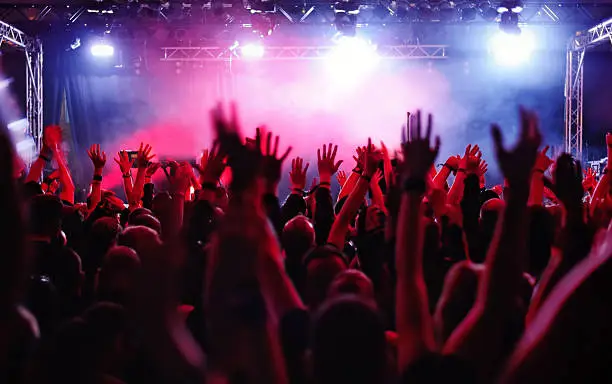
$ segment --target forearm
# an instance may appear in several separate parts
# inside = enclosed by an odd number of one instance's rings
[[[528,250],[527,246],[528,222],[528,212],[527,207],[528,191],[518,191],[514,188],[510,193],[503,216],[499,218],[495,234],[487,255],[485,273],[477,301],[483,305],[485,309],[495,313],[497,309],[502,308],[509,311],[512,307],[525,269]]]
[[[347,199],[340,212],[333,224],[328,237],[327,242],[334,245],[339,249],[343,249],[346,235],[351,220],[356,214],[368,190],[369,182],[364,178],[360,178],[354,189]]]
[[[450,175],[451,171],[449,167],[445,165],[440,170],[435,176],[433,179],[434,188],[440,189],[444,189],[444,186],[447,180]]]
[[[38,182],[41,180],[43,172],[44,167],[47,161],[40,156],[34,161],[34,162],[31,166],[28,174],[25,181],[26,183],[34,181],[34,182]]]
[[[464,182],[466,177],[466,172],[463,170],[457,172],[454,182],[449,191],[447,198],[447,203],[454,205],[459,205],[463,197],[464,186]]]
[[[123,175],[123,183],[126,200],[129,203],[131,203],[132,189],[133,189],[132,182],[132,177],[130,172],[129,174],[127,174]]]
[[[610,182],[611,178],[610,171],[607,171],[602,177],[598,183],[595,189],[591,200],[590,211],[592,216],[600,200],[605,197],[610,189]]]
[[[359,174],[355,172],[351,172],[351,173],[346,181],[342,187],[341,185],[341,189],[337,198],[337,201],[339,201],[344,197],[350,195],[353,190],[357,184],[359,180],[360,175]]]
[[[103,168],[95,168],[94,171],[92,183],[92,187],[90,199],[90,203],[87,209],[91,210],[96,207],[101,200],[101,180]]]
[[[321,185],[315,192],[315,198],[316,206],[314,214],[314,222],[317,244],[324,244],[328,238],[333,223],[335,218],[332,202],[331,192],[329,188]]]
[[[154,184],[152,183],[150,178],[145,178],[145,183],[143,191],[143,207],[148,209],[152,209],[152,207],[154,196]]]
[[[397,278],[396,291],[396,326],[400,338],[398,352],[399,369],[403,369],[416,360],[425,353],[432,351],[435,347],[432,324],[422,266],[423,234],[421,208],[421,195],[414,193],[403,193],[400,209],[396,240],[396,253],[395,262]]]
[[[532,173],[531,181],[531,185],[529,198],[528,203],[530,205],[536,205],[541,206],[543,203],[544,186],[543,177],[543,172],[536,170]]]
[[[55,154],[59,169],[59,177],[62,187],[60,194],[60,198],[70,203],[74,203],[74,196],[75,188],[71,176],[70,172],[67,166],[62,152],[58,150]]]
[[[129,203],[131,208],[134,207],[134,208],[139,206],[139,202],[141,198],[143,191],[146,173],[146,168],[138,168],[137,174],[132,191],[130,197]]]
[[[384,196],[379,184],[375,183],[376,184],[370,185],[370,189],[372,194],[372,203],[380,208],[386,215],[387,213]]]

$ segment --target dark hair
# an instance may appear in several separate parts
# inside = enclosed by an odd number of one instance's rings
[[[312,338],[313,368],[316,383],[347,383],[379,383],[384,382],[387,361],[386,356],[386,341],[384,324],[375,307],[371,303],[349,295],[325,303],[317,313],[314,324]]]
[[[29,226],[30,233],[38,235],[54,236],[61,230],[62,214],[63,205],[58,197],[51,195],[41,195],[43,194],[32,197],[29,202],[30,215]]]
[[[131,219],[127,219],[129,224],[135,226],[144,226],[152,229],[159,234],[161,234],[162,229],[160,221],[152,215],[143,213]]]

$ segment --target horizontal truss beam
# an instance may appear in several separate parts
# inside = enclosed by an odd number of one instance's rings
[[[0,33],[2,41],[7,41],[16,46],[25,49],[30,41],[30,40],[26,34],[20,30],[0,20]]]
[[[161,61],[172,62],[197,62],[241,60],[238,51],[220,47],[177,47],[162,47],[162,56]],[[447,59],[446,51],[447,45],[399,45],[397,46],[379,46],[377,52],[379,56],[386,59],[412,60],[421,59]],[[285,60],[289,61],[322,59],[326,57],[335,46],[272,46],[265,48],[265,55],[259,60],[271,60],[278,61]]]

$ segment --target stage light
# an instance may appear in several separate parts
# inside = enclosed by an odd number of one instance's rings
[[[496,33],[491,39],[489,49],[495,61],[498,65],[509,66],[516,66],[527,62],[530,58],[535,48],[535,38],[528,31],[524,31],[520,34],[511,34],[500,32]]]
[[[482,2],[478,5],[478,9],[480,13],[482,18],[486,21],[492,22],[496,19],[498,14],[497,10],[493,7],[489,1],[485,1],[483,2]]]
[[[505,0],[500,3],[500,4],[497,9],[498,13],[502,14],[507,12],[518,13],[522,12],[523,8],[523,3],[519,0]]]
[[[259,59],[263,57],[265,52],[265,49],[263,45],[259,44],[246,44],[246,45],[239,47],[240,51],[241,57],[245,59]]]
[[[98,57],[110,57],[114,55],[114,47],[111,45],[107,43],[96,43],[91,46],[90,51],[93,56]]]
[[[352,80],[360,75],[376,66],[380,59],[376,51],[376,46],[371,44],[367,41],[360,38],[343,36],[337,40],[336,45],[331,51],[327,57],[326,64],[334,77]]]
[[[475,20],[477,12],[477,11],[473,4],[461,9],[461,19],[463,22],[467,22]]]
[[[505,12],[501,13],[499,26],[500,30],[506,33],[511,34],[520,34],[521,31],[519,25],[518,27],[519,18],[518,14],[513,12]]]

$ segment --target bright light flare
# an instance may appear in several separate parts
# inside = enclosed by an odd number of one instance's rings
[[[342,36],[338,41],[336,46],[331,51],[327,57],[327,65],[334,76],[338,76],[347,79],[352,79],[370,70],[376,66],[380,59],[376,51],[376,46],[371,44],[368,41],[355,37]]]
[[[241,57],[245,59],[259,59],[263,57],[265,52],[265,49],[263,45],[259,44],[247,44],[245,45],[240,47],[240,49]]]
[[[112,45],[105,43],[96,43],[91,46],[90,50],[92,55],[96,57],[110,57],[114,55],[114,48]]]
[[[533,35],[527,31],[523,30],[520,34],[510,34],[502,32],[501,31],[492,36],[489,42],[489,49],[496,63],[503,66],[515,66],[528,62],[535,48],[535,39]]]

